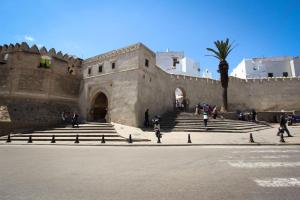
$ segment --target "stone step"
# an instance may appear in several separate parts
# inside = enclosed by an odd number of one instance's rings
[[[161,132],[179,132],[218,132],[239,133],[245,133],[253,131],[257,131],[266,129],[268,128],[263,128],[245,129],[217,129],[207,128],[209,129],[201,128],[196,128],[198,129],[190,128],[181,129],[179,128],[175,128],[171,129],[161,129]]]
[[[83,137],[79,137],[79,141],[97,141],[101,142],[102,137],[89,138]],[[48,141],[50,142],[52,138],[52,137],[47,138],[43,137],[32,137],[32,141]],[[123,138],[105,138],[105,141],[127,141],[127,139]],[[69,138],[55,138],[56,141],[75,141],[75,137],[71,137]],[[11,141],[28,141],[28,137],[23,137],[25,138],[11,138]],[[5,140],[7,139],[0,138],[1,141]]]
[[[58,138],[59,137],[76,137],[77,134],[21,134],[17,135],[11,135],[11,138],[19,137],[17,138],[25,137],[29,137],[31,135],[33,137],[52,137],[53,135]],[[122,137],[116,134],[78,134],[79,137],[102,137],[102,135],[105,137]]]
[[[207,121],[209,121],[217,123],[235,123],[239,124],[250,123],[256,124],[255,122],[249,121],[232,120],[220,120],[210,119]],[[171,119],[169,120],[161,120],[161,123],[172,122],[181,122],[183,123],[200,122],[202,121],[203,123],[203,119],[191,119],[187,120],[177,119]]]
[[[114,130],[114,127],[104,126],[102,127],[81,127],[77,128],[67,127],[62,127],[50,129],[48,130]]]
[[[213,126],[234,126],[238,127],[249,126],[265,126],[267,125],[257,124],[235,124],[229,123],[225,124],[221,124],[210,122],[209,121],[208,125]],[[161,123],[161,126],[201,126],[205,123],[202,122],[200,123]]]
[[[244,125],[242,126],[238,125],[240,126],[228,125],[224,126],[212,124],[208,124],[208,127],[215,128],[250,128],[263,127],[267,127],[269,126],[259,125]],[[175,124],[177,125],[161,125],[161,128],[169,128],[176,127],[187,128],[191,127],[195,128],[200,127],[204,127],[204,124],[191,125],[187,125],[183,124],[181,125]]]
[[[117,133],[114,129],[112,130],[51,130],[35,131],[33,132],[34,134],[39,133],[50,133],[54,134],[59,133],[78,133],[76,134],[83,133]]]

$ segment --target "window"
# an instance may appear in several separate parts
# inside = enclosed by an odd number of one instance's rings
[[[178,58],[173,58],[173,67],[176,67],[176,64],[179,64]]]
[[[99,65],[98,70],[99,73],[101,73],[103,69],[103,66],[101,65]]]
[[[273,77],[273,73],[268,73],[268,77]]]
[[[91,68],[88,68],[88,75],[91,75]]]
[[[288,77],[288,72],[283,72],[283,77]]]
[[[149,60],[147,59],[145,59],[145,66],[148,67],[149,67]]]
[[[115,62],[113,62],[111,66],[112,66],[112,69],[115,69]]]

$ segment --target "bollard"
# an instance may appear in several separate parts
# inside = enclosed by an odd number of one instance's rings
[[[9,143],[11,142],[10,132],[7,137],[7,138],[6,142]]]
[[[132,143],[132,141],[133,143],[132,138],[130,133],[128,143]]]
[[[252,133],[250,133],[250,137],[249,141],[250,143],[254,143],[254,139],[253,138]]]
[[[191,140],[190,134],[188,134],[188,143],[192,143]]]
[[[283,138],[283,133],[281,133],[280,136],[280,141],[281,143],[285,143],[284,136]]]
[[[102,136],[101,143],[105,143],[105,138],[103,134]]]
[[[75,143],[79,143],[79,137],[77,133],[75,140],[74,144]]]
[[[32,135],[29,135],[28,142],[26,143],[32,143],[33,142],[32,139]]]
[[[51,143],[56,143],[55,136],[56,135],[52,135]]]

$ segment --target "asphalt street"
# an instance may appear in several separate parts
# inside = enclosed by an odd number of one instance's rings
[[[250,147],[194,146],[176,147],[172,146],[158,147],[125,147],[51,146],[1,145],[0,150],[0,200],[7,200],[30,200],[41,199],[45,200],[78,199],[104,199],[111,200],[118,199],[122,200],[143,199],[190,199],[204,200],[209,199],[232,199],[296,200],[300,199],[300,146],[256,146]]]

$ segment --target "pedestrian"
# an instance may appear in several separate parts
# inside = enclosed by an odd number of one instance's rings
[[[255,122],[256,122],[256,118],[257,114],[255,110],[256,109],[252,109],[252,121]]]
[[[204,125],[207,130],[208,117],[208,113],[207,112],[203,112],[203,115]]]
[[[195,115],[198,115],[199,113],[199,106],[200,105],[196,104],[195,109]]]
[[[280,127],[278,131],[277,136],[280,136],[280,134],[284,134],[284,131],[287,133],[288,137],[293,137],[290,133],[286,125],[287,122],[285,113],[282,113],[280,116]]]
[[[72,122],[72,127],[74,128],[76,124],[77,128],[79,128],[78,119],[79,115],[75,112],[73,113]]]
[[[185,98],[184,100],[183,98],[182,103],[182,111],[186,112],[186,104],[187,106],[186,102],[187,103]]]
[[[149,109],[146,109],[145,114],[144,121],[144,125],[147,129],[149,126]]]
[[[160,116],[156,115],[154,119],[152,119],[152,120],[154,127],[154,131],[157,138],[161,138],[162,136],[160,132],[160,118],[161,120]]]
[[[66,116],[64,110],[61,114],[61,119],[63,124],[67,123],[66,122]]]
[[[217,117],[217,106],[214,106],[213,110],[212,111],[213,119],[216,119]]]

